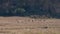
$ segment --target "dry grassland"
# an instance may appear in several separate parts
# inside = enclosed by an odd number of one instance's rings
[[[0,17],[0,34],[60,34],[60,19],[35,19],[27,17]]]

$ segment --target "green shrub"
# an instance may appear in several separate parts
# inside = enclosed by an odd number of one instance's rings
[[[24,13],[26,11],[22,8],[18,8],[17,7],[16,12],[20,13]]]

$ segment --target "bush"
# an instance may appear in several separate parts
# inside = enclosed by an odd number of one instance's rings
[[[20,13],[24,13],[26,11],[22,8],[18,8],[17,7],[16,12]]]

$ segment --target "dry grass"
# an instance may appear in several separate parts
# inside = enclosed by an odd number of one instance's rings
[[[60,34],[60,19],[37,19],[26,17],[0,17],[0,34]]]

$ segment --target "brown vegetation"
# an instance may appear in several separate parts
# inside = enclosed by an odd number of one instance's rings
[[[60,34],[60,22],[59,24],[60,20],[60,19],[39,19],[41,18],[37,19],[26,17],[0,17],[0,34]],[[18,22],[19,22],[19,23],[18,24]]]

